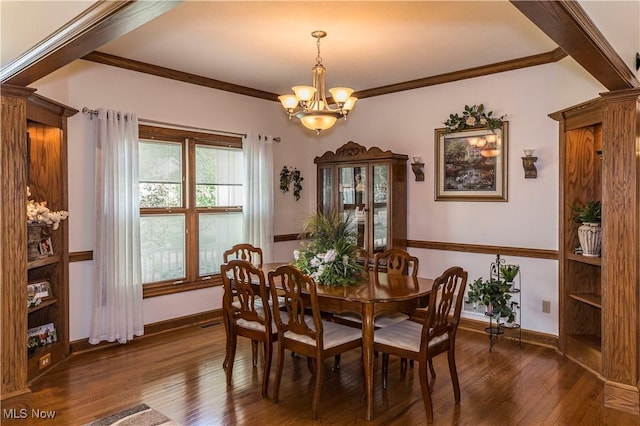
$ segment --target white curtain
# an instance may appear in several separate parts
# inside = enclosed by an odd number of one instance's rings
[[[96,117],[94,117],[96,154],[95,158],[96,222],[95,228],[96,236],[94,255],[94,294],[93,313],[89,343],[94,344],[104,341],[124,343],[143,334],[144,328],[142,308],[142,292],[140,258],[139,206],[138,171],[138,115],[110,110],[99,109]]]
[[[245,241],[262,249],[265,263],[272,260],[273,240],[273,137],[266,135],[248,134],[243,140],[243,150],[246,176],[244,188],[244,231]]]

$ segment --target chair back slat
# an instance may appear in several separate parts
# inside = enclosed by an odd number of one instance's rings
[[[418,258],[401,249],[390,249],[380,253],[376,253],[374,257],[373,266],[376,277],[378,272],[385,272],[391,274],[411,275],[413,277],[417,277],[419,264]]]
[[[256,321],[268,327],[271,327],[271,315],[268,306],[268,295],[264,275],[261,269],[257,268],[247,261],[243,260],[232,260],[221,266],[221,274],[224,287],[223,303],[223,307],[225,311],[233,320],[242,319],[249,321]]]
[[[423,327],[422,345],[427,346],[429,341],[438,336],[449,333],[455,333],[460,317],[468,273],[460,267],[452,267],[444,271],[442,275],[435,279],[430,296],[427,312]]]
[[[283,334],[288,331],[316,340],[318,347],[322,347],[322,338],[323,330],[315,282],[311,277],[306,275],[293,266],[283,265],[268,274],[269,286],[273,300],[279,296],[288,317],[283,318],[279,311],[274,311],[274,316],[278,332]],[[304,314],[311,310],[313,319],[312,324]],[[303,296],[305,291],[309,294]]]
[[[223,259],[224,263],[228,262],[235,259],[242,260],[249,262],[258,268],[262,268],[263,262],[263,253],[261,249],[250,244],[246,243],[238,244],[227,250],[223,253]]]

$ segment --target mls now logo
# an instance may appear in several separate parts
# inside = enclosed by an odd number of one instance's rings
[[[14,408],[10,408],[12,409],[3,409],[2,414],[3,412],[3,418],[8,419],[26,419],[28,416],[28,410],[25,408],[20,409]]]
[[[52,411],[36,409],[31,409],[31,411],[25,408],[12,408],[8,409],[2,409],[2,415],[4,419],[25,419],[29,418],[46,419],[53,419],[56,415],[56,411]]]

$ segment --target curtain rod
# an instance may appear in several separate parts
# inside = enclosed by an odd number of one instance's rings
[[[219,134],[224,135],[230,135],[235,136],[246,137],[247,135],[243,133],[232,132],[226,131],[203,128],[184,125],[153,120],[141,118],[139,118],[139,122],[175,127],[181,129],[200,131]],[[93,110],[85,106],[82,110],[82,114],[94,116],[99,112],[97,110]],[[278,137],[273,137],[273,142],[280,142],[282,138]]]

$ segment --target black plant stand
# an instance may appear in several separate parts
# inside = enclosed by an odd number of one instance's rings
[[[489,317],[489,327],[485,328],[485,332],[489,335],[489,352],[492,352],[493,346],[501,335],[505,334],[505,330],[509,332],[511,341],[517,344],[521,349],[525,349],[522,340],[521,315],[516,315],[517,321],[513,323],[501,323],[499,318],[494,323],[494,317],[487,312],[484,314]],[[519,270],[517,275],[518,285],[514,282],[511,287],[510,292],[513,296],[517,295],[517,299],[516,314],[521,313],[521,273]],[[491,263],[489,273],[490,279],[500,280],[500,266],[507,263],[502,259],[498,253],[495,261]]]

